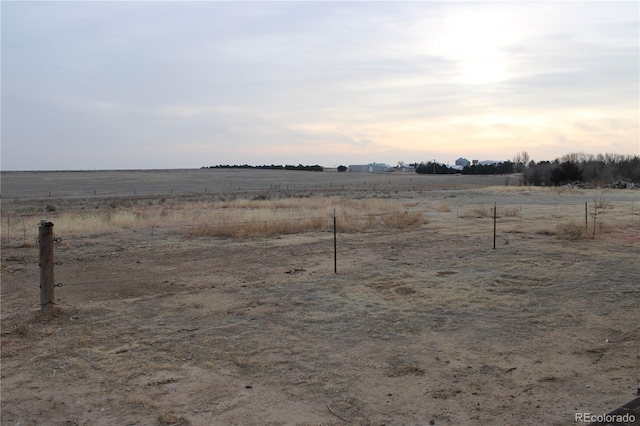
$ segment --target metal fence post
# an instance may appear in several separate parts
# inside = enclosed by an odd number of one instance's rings
[[[494,206],[493,229],[493,248],[495,251],[496,247],[496,230],[497,210],[497,204],[498,203],[494,202]]]
[[[47,312],[51,310],[54,304],[54,267],[53,244],[54,244],[53,223],[42,220],[39,225],[39,255],[40,277],[40,302],[42,311]]]
[[[336,209],[334,209],[333,221],[334,241],[334,273],[337,274],[337,237],[336,216]]]

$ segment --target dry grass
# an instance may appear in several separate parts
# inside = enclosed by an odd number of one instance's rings
[[[242,356],[238,356],[233,359],[233,362],[237,367],[244,368],[248,367],[249,363],[249,361],[247,357]]]
[[[171,413],[163,413],[158,416],[157,425],[160,426],[187,426],[192,423],[186,418],[182,416],[177,416]]]
[[[218,237],[238,239],[243,239],[255,237],[272,237],[280,235],[295,234],[299,233],[329,231],[333,229],[333,220],[332,216],[306,218],[301,215],[290,216],[285,211],[279,215],[271,214],[272,220],[263,220],[264,215],[257,216],[253,220],[241,222],[231,221],[213,225],[209,224],[199,225],[189,229],[188,234],[194,237]],[[337,226],[340,232],[348,233],[365,232],[377,229],[401,229],[416,228],[429,222],[418,212],[401,211],[397,212],[377,214],[359,215],[354,212],[344,212],[337,219]]]
[[[452,208],[450,203],[446,201],[444,202],[437,203],[435,207],[436,211],[444,213],[445,212],[451,212]]]
[[[136,396],[130,401],[134,404],[139,405],[146,408],[150,408],[154,409],[159,408],[159,404],[157,402],[150,398],[145,396]]]
[[[526,304],[526,298],[520,295],[506,294],[497,294],[489,290],[464,284],[458,285],[450,285],[429,289],[428,294],[430,300],[437,301],[437,303],[460,311],[476,311],[482,309],[501,309],[520,308]]]
[[[586,237],[584,224],[577,223],[577,222],[572,221],[570,222],[557,225],[556,236],[557,238],[565,240],[578,240],[583,239]]]
[[[479,205],[463,211],[459,215],[459,217],[464,218],[492,218],[494,215],[494,206]],[[496,209],[495,213],[497,217],[516,217],[520,215],[520,211],[519,208],[511,207],[504,207],[500,206]]]
[[[423,217],[421,213],[410,213],[406,211],[401,212],[395,212],[391,214],[381,217],[382,221],[386,228],[393,229],[401,229],[418,228],[422,225],[428,223],[428,220]]]
[[[49,219],[54,223],[56,234],[68,236],[93,235],[153,227],[185,226],[190,227],[188,234],[197,237],[219,237],[241,239],[257,236],[273,236],[307,232],[327,231],[332,229],[334,210],[338,218],[338,225],[342,232],[357,232],[371,229],[416,227],[426,223],[421,213],[407,211],[409,207],[401,202],[377,199],[364,199],[358,200],[340,197],[316,197],[310,198],[252,199],[240,199],[228,201],[186,201],[179,203],[149,203],[143,204],[123,203],[103,209],[58,212]],[[34,243],[38,233],[36,216],[7,216],[2,217],[3,240],[22,240],[23,245]],[[13,231],[28,229],[29,234]]]
[[[198,225],[189,229],[187,234],[193,237],[218,237],[238,239],[242,239],[259,236],[264,236],[271,237],[279,235],[326,230],[328,229],[328,221],[321,218],[311,218],[307,219],[297,219],[290,221],[281,220],[277,221],[260,221],[260,220],[244,222],[229,222],[211,225],[211,224]]]
[[[493,216],[493,208],[488,206],[477,206],[470,209],[463,211],[460,215],[461,218],[484,218]]]
[[[500,207],[502,208],[498,209],[498,213],[500,216],[509,217],[515,217],[520,216],[520,211],[518,208]]]
[[[530,194],[582,194],[586,193],[584,189],[561,186],[486,186],[477,190],[481,192],[494,193],[502,193],[511,194],[515,193]]]

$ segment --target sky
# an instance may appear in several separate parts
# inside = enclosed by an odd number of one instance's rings
[[[460,157],[482,160],[508,160],[525,150],[534,161],[551,160],[573,152],[640,155],[640,2],[370,2],[312,1],[272,2],[165,1],[57,2],[1,1],[1,170],[75,170],[193,168],[223,164],[317,164],[328,167],[353,164],[435,161],[452,164]]]

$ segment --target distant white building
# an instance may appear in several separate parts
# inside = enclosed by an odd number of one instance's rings
[[[371,173],[384,172],[392,171],[394,169],[384,163],[372,163],[365,165],[349,165],[348,168],[349,172],[367,172]]]
[[[351,172],[367,172],[368,170],[368,165],[349,165],[348,167],[348,171]]]
[[[457,166],[461,166],[461,168],[472,165],[471,164],[471,162],[465,158],[459,158],[455,161],[455,165]]]

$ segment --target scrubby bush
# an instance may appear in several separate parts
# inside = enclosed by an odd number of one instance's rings
[[[585,228],[584,224],[577,223],[572,221],[568,223],[558,224],[556,233],[556,237],[560,239],[567,240],[575,240],[584,239],[586,236]]]

